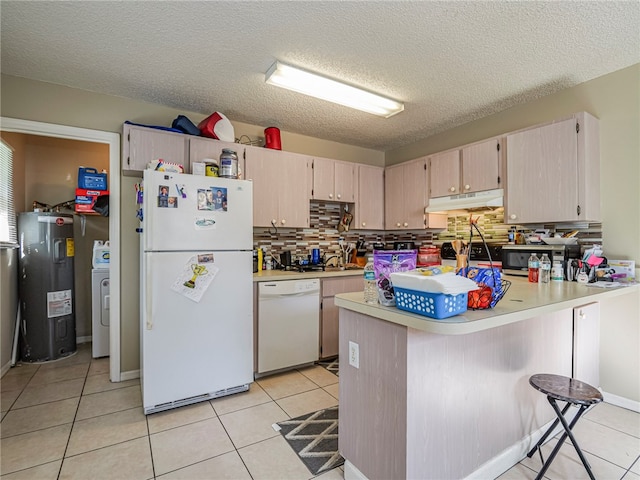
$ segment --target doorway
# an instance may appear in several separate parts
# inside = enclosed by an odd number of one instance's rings
[[[121,381],[120,354],[120,236],[119,232],[120,218],[120,135],[116,133],[38,122],[2,117],[0,120],[1,130],[8,132],[83,141],[108,145],[109,157],[109,188],[110,192],[109,211],[110,269],[110,282],[111,286],[110,299],[110,349],[110,381],[115,382]]]

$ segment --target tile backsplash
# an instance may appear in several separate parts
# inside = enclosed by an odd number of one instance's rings
[[[319,248],[326,258],[340,253],[339,238],[345,242],[354,244],[360,239],[365,241],[367,252],[372,253],[374,242],[383,242],[390,248],[395,241],[413,241],[417,247],[454,239],[469,240],[469,214],[451,214],[448,219],[448,228],[444,231],[378,231],[352,230],[340,233],[337,229],[341,216],[343,204],[312,201],[310,205],[310,227],[303,229],[281,228],[253,228],[254,249],[263,248],[266,255],[279,257],[280,253],[289,250],[294,258],[310,255],[313,248]],[[504,224],[504,209],[495,209],[471,213],[487,241],[507,242],[510,225]],[[583,245],[602,244],[602,224],[579,224],[552,225],[529,225],[516,228],[527,231],[542,228],[561,233],[575,229],[579,230],[579,243]],[[479,238],[474,230],[474,239]]]

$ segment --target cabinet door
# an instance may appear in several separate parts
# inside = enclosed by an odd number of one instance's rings
[[[403,229],[425,229],[425,215],[424,211],[426,203],[427,178],[426,171],[426,159],[420,159],[404,164],[403,175],[403,189],[404,203],[403,210],[404,212],[402,226]]]
[[[403,186],[404,178],[404,165],[401,164],[385,168],[385,179],[384,177],[385,193],[384,211],[385,213],[385,228],[388,230],[397,230],[402,229],[403,222],[404,198]]]
[[[338,355],[339,337],[339,308],[335,306],[334,295],[341,293],[345,293],[365,290],[362,276],[354,276],[350,277],[328,279],[322,280],[322,298],[321,331],[320,337],[321,341],[320,350],[320,358],[326,358]]]
[[[150,161],[162,159],[168,162],[182,164],[186,172],[190,171],[187,153],[188,136],[176,133],[163,131],[155,129],[133,126],[125,124],[123,128],[123,175],[140,175]]]
[[[430,191],[429,198],[433,198],[445,196],[455,195],[460,193],[460,150],[454,150],[434,155],[429,158],[430,178]]]
[[[599,376],[600,338],[600,306],[598,302],[593,303],[574,308],[573,313],[573,330],[574,334],[573,343],[573,362],[572,377],[596,387],[600,387]]]
[[[276,151],[279,155],[278,162],[277,188],[274,194],[278,197],[279,226],[290,228],[308,228],[310,213],[308,179],[312,161],[311,157],[305,155]]]
[[[576,122],[573,118],[513,134],[507,136],[507,198],[505,216],[507,223],[548,223],[578,220],[578,188],[577,141]]]
[[[384,168],[364,165],[358,165],[357,197],[356,197],[354,229],[373,229],[380,230],[384,229],[385,188],[384,181]]]
[[[355,193],[356,187],[355,183],[356,175],[356,165],[353,163],[336,161],[334,165],[334,181],[335,199],[340,202],[352,203],[355,202]]]
[[[335,168],[335,161],[324,158],[313,158],[313,194],[312,198],[317,200],[336,201],[334,188]]]
[[[267,149],[252,149],[247,151],[247,156],[245,168],[245,178],[253,182],[253,226],[271,226],[272,221],[278,226],[280,221],[278,207],[279,202],[278,197],[281,193],[278,184],[284,175],[279,170],[279,166],[280,152]]]
[[[461,186],[463,193],[470,193],[501,188],[501,146],[500,139],[493,139],[483,142],[462,148],[462,184]]]
[[[334,297],[322,298],[321,333],[320,358],[326,358],[339,355],[339,308],[335,305],[335,301]]]

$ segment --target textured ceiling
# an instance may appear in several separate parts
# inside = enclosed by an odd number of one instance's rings
[[[640,62],[640,1],[606,1],[496,2],[285,1],[125,2],[1,1],[1,73],[161,104],[206,115],[219,110],[233,120],[263,126],[277,126],[283,130],[380,150],[388,150]],[[405,101],[405,111],[387,120],[264,84],[264,74],[276,59]]]

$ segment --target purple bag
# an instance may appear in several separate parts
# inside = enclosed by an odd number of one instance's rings
[[[391,273],[408,271],[416,269],[417,259],[417,250],[374,250],[374,271],[377,283],[379,300],[380,304],[386,306],[395,306],[395,297],[392,283],[390,277]]]

